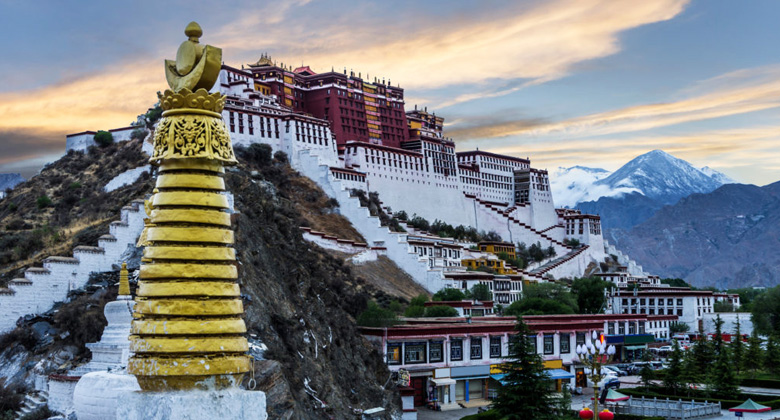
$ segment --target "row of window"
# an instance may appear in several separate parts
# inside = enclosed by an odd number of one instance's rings
[[[387,342],[386,360],[388,365],[400,365],[434,363],[445,362],[444,341],[432,340],[417,342]],[[448,341],[450,353],[449,361],[463,361],[468,354],[468,360],[480,360],[484,359],[483,350],[483,341],[488,343],[489,358],[501,358],[506,356],[502,349],[502,336],[491,336],[487,337],[470,337],[467,345],[464,339],[455,338]],[[543,335],[541,354],[548,355],[555,354],[555,335]],[[559,344],[559,354],[567,354],[571,352],[570,334],[561,334]],[[539,352],[536,335],[526,337],[535,352]],[[582,345],[585,341],[585,334],[580,332],[577,336],[577,343]]]

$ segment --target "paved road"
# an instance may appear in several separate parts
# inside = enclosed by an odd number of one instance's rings
[[[435,411],[429,410],[423,407],[418,407],[418,420],[458,420],[465,416],[478,413],[478,408],[466,408],[458,410],[446,411]]]

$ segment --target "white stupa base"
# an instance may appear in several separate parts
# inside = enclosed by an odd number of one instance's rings
[[[82,377],[77,386],[74,395],[75,410],[79,420],[193,420],[215,420],[228,419],[232,420],[267,419],[265,392],[249,391],[237,389],[206,391],[201,390],[160,392],[145,392],[140,390],[135,376],[120,372],[92,372]]]
[[[201,420],[206,419],[213,420],[220,419],[243,420],[267,420],[265,392],[251,391],[237,389],[207,391],[200,390],[167,392],[143,392],[139,391],[127,392],[120,396],[117,402],[116,419],[127,420]]]

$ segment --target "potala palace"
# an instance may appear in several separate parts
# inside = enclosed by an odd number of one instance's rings
[[[347,253],[356,264],[385,255],[431,294],[445,288],[470,289],[476,284],[486,284],[493,294],[493,302],[457,302],[460,316],[492,315],[494,305],[508,305],[521,298],[524,285],[595,274],[618,285],[616,291],[605,299],[604,314],[577,317],[580,324],[570,332],[540,336],[539,346],[554,369],[575,366],[570,347],[594,331],[609,331],[609,335],[643,335],[644,343],[669,338],[669,323],[682,320],[694,329],[712,313],[715,300],[728,300],[739,306],[738,296],[668,287],[602,238],[601,217],[555,206],[547,170],[532,167],[532,160],[477,150],[456,151],[455,142],[444,135],[444,118],[424,108],[407,110],[403,90],[388,80],[363,78],[360,73],[332,71],[318,74],[307,66],[291,69],[265,57],[240,69],[223,64],[211,92],[226,95],[221,115],[235,148],[267,143],[274,152],[284,152],[295,169],[315,182],[327,195],[338,202],[338,210],[366,240],[360,243],[301,225],[302,237],[322,247]],[[453,377],[432,381],[443,401],[454,404],[458,398],[486,394],[481,381],[491,374],[490,364],[504,356],[514,320],[503,320],[499,326],[477,320],[473,323],[443,326],[450,351],[444,356],[445,341],[417,342],[432,337],[428,328],[398,328],[362,331],[382,352],[392,371],[408,364],[427,363],[431,369],[445,369]],[[69,292],[86,286],[90,273],[113,271],[145,240],[144,201],[128,202],[118,219],[93,247],[78,246],[71,257],[53,256],[44,260],[43,267],[32,267],[0,291],[0,334],[13,328],[19,318],[48,311],[57,302],[67,301]],[[49,404],[60,413],[72,412],[78,401],[93,418],[105,418],[107,403],[92,396],[93,389],[125,386],[100,382],[114,379],[92,374],[85,383],[82,378],[109,365],[117,369],[127,364],[130,343],[125,339],[130,327],[129,290],[105,312],[110,324],[100,343],[92,346],[94,362],[61,375],[51,375],[36,384],[36,389],[49,391]],[[440,237],[418,229],[397,216],[401,213],[469,227],[501,239],[476,243]],[[517,244],[538,245],[546,251],[544,259],[516,268],[498,256],[502,253],[515,257]],[[378,193],[384,215],[395,217],[403,229],[391,229],[381,223],[379,216],[361,203],[359,194]],[[94,131],[67,135],[66,150],[84,151],[94,144]],[[554,330],[573,321],[570,317],[537,317],[529,321],[540,331]],[[134,181],[143,172],[153,170],[147,165],[123,173],[103,187],[108,190]],[[414,394],[404,395],[404,407],[417,405],[417,397],[427,385],[413,381]],[[135,127],[111,129],[115,141],[130,141]],[[227,213],[232,211],[232,196],[223,189],[216,194]],[[148,135],[143,148],[152,156],[152,135]],[[407,354],[430,354],[410,361]],[[568,381],[575,377],[566,373],[556,379]],[[616,269],[606,270],[603,265],[608,259]],[[170,166],[167,170],[175,175],[180,168]],[[641,287],[640,293],[627,289],[635,285]],[[459,368],[467,379],[456,378]],[[126,288],[128,273],[121,271]]]

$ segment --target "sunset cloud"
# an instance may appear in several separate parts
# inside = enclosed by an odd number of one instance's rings
[[[740,70],[703,81],[681,92],[688,96],[678,100],[662,103],[638,105],[550,123],[530,123],[528,118],[497,122],[485,123],[478,119],[475,123],[463,122],[448,130],[448,134],[458,139],[517,137],[540,137],[548,135],[558,135],[580,137],[591,137],[640,131],[686,123],[742,114],[780,107],[780,66],[770,66],[761,68]]]

